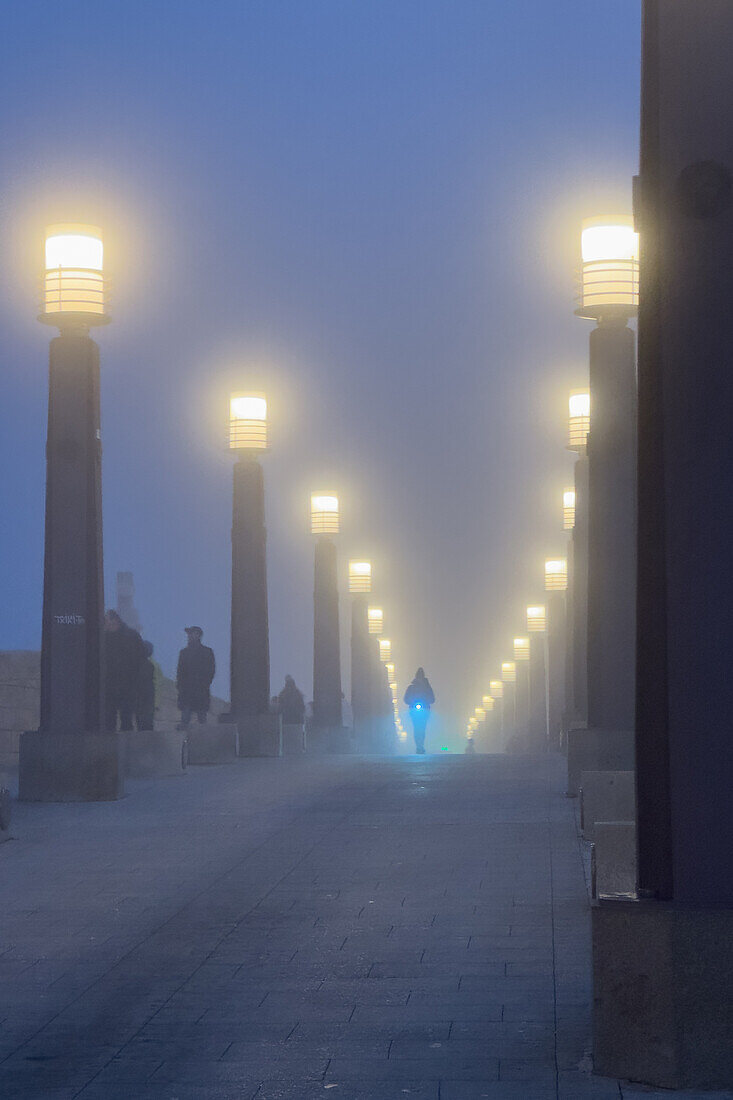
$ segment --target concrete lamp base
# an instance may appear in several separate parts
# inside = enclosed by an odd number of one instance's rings
[[[663,1088],[725,1089],[733,1083],[733,910],[688,908],[655,901],[601,900],[592,907],[594,1004],[593,1037],[594,1071],[600,1075],[637,1081]]]
[[[122,798],[124,794],[124,762],[121,737],[118,733],[69,733],[63,734],[41,731],[31,731],[21,735],[19,749],[19,800],[24,801],[51,802],[77,802],[110,801]]]
[[[239,733],[239,755],[243,757],[279,757],[283,755],[282,742],[282,729],[280,716],[275,714],[264,714],[239,719],[238,723]]]
[[[567,797],[577,797],[580,785],[580,776],[583,771],[625,771],[634,769],[635,759],[634,734],[630,731],[615,731],[596,728],[575,727],[568,730],[567,753],[568,784],[567,789]]]
[[[580,800],[580,822],[582,834],[585,840],[594,841],[596,822],[634,822],[636,814],[635,809],[635,773],[631,771],[583,771],[581,775]]]
[[[185,733],[188,746],[188,765],[197,765],[231,763],[237,759],[238,751],[238,731],[236,725],[220,723],[202,726],[193,724]]]
[[[286,756],[295,755],[303,755],[306,751],[306,736],[304,724],[284,724],[282,728],[282,754]]]
[[[185,732],[176,730],[158,730],[156,731],[132,731],[121,734],[124,748],[125,773],[128,778],[159,778],[176,776],[184,774],[187,762],[187,745]]]

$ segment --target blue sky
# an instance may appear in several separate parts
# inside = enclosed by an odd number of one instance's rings
[[[169,672],[189,621],[200,621],[220,660],[219,692],[227,693],[231,463],[223,448],[229,389],[263,388],[270,396],[272,449],[266,458],[273,689],[289,671],[311,692],[312,546],[306,523],[309,489],[335,486],[342,494],[341,558],[371,555],[401,683],[422,663],[434,682],[447,732],[469,710],[521,627],[524,603],[540,598],[542,557],[562,549],[560,494],[572,471],[564,444],[566,392],[586,379],[588,323],[573,317],[579,223],[584,216],[628,208],[638,153],[639,2],[560,0],[237,0],[30,1],[5,5],[0,46],[0,264],[2,596],[0,648],[35,648],[40,638],[47,349],[49,331],[35,322],[43,226],[74,219],[104,226],[115,322],[101,332],[107,602],[117,569],[134,571],[143,626]],[[343,600],[342,633],[348,636],[348,604]]]

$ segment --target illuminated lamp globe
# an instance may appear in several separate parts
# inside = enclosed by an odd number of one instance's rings
[[[567,560],[558,558],[556,559],[547,559],[545,563],[545,587],[546,591],[566,591],[568,585]]]
[[[582,453],[587,445],[587,438],[590,428],[590,393],[586,390],[571,391],[569,398],[568,439],[567,449]]]
[[[529,633],[544,633],[546,629],[546,609],[545,605],[528,605],[526,609],[526,617],[527,629]]]
[[[253,452],[267,450],[267,403],[264,394],[246,393],[234,393],[230,396],[229,449],[235,451]]]
[[[530,641],[528,637],[517,637],[513,639],[513,644],[514,658],[516,662],[528,661],[530,658]]]
[[[515,683],[517,678],[516,665],[515,661],[507,661],[502,663],[501,669],[502,673],[502,680],[506,683]]]
[[[482,705],[484,709],[487,713],[493,711],[494,707],[494,698],[489,694],[487,694],[482,697]]]
[[[336,494],[322,491],[311,494],[311,534],[323,535],[338,534],[339,530],[339,500]]]
[[[581,232],[581,269],[579,305],[575,312],[580,316],[597,320],[618,318],[625,320],[637,312],[639,300],[639,235],[634,231],[633,217],[625,215],[606,215],[583,220]]]
[[[483,707],[476,707],[474,714],[479,723],[486,719],[486,712]]]
[[[495,700],[503,698],[504,686],[502,680],[490,680],[490,693]]]
[[[563,530],[572,530],[575,525],[576,497],[576,491],[574,487],[569,487],[563,490]]]
[[[368,632],[373,635],[379,635],[383,632],[384,624],[384,616],[382,608],[374,607],[368,607],[367,612]]]
[[[391,661],[385,663],[385,668],[390,682],[395,682],[395,664]]]
[[[391,640],[381,637],[378,639],[379,645],[379,651],[381,662],[390,662],[392,654],[392,645]]]
[[[38,318],[42,322],[64,328],[86,329],[90,326],[106,324],[110,319],[106,314],[106,291],[104,278],[102,230],[95,226],[75,223],[59,223],[47,227],[45,235],[45,265],[41,311]]]
[[[371,577],[372,571],[370,562],[362,560],[349,560],[348,567],[349,593],[369,593],[371,590]]]

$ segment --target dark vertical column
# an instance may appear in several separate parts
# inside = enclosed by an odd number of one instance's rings
[[[314,613],[314,726],[323,728],[342,727],[342,712],[337,567],[337,553],[335,544],[326,537],[320,536],[316,544],[315,556]]]
[[[561,745],[563,712],[565,708],[566,640],[566,593],[562,591],[547,591],[546,596],[548,642],[548,743],[551,751],[558,751]]]
[[[231,644],[231,707],[234,718],[251,717],[268,713],[270,689],[269,641],[264,488],[263,471],[256,459],[242,456],[235,464],[233,478],[232,565]]]
[[[516,684],[504,681],[502,705],[502,750],[506,752],[510,748],[513,752],[516,732]]]
[[[571,706],[573,719],[580,723],[586,723],[588,712],[588,647],[589,641],[588,604],[589,552],[589,462],[585,453],[580,453],[575,465],[575,522],[572,533],[572,701]]]
[[[87,335],[62,335],[51,340],[50,351],[43,614],[42,628],[40,729],[46,732],[69,733],[97,731],[102,728],[101,639],[104,607],[102,542],[99,348]]]
[[[370,715],[370,663],[369,640],[367,611],[369,598],[367,594],[353,594],[352,599],[351,642],[351,702],[355,731],[363,729]]]
[[[530,636],[530,657],[528,670],[529,692],[529,741],[530,751],[543,752],[547,750],[547,696],[545,650],[545,634],[533,633]]]
[[[517,677],[516,688],[515,715],[515,724],[522,752],[528,750],[530,738],[529,733],[529,660],[517,660],[516,665],[516,673]]]
[[[668,0],[645,4],[643,67],[641,176],[639,214],[642,246],[639,333],[637,760],[639,883],[646,892],[688,903],[733,904],[733,815],[729,806],[733,780],[733,679],[730,669],[730,627],[733,620],[733,574],[730,551],[733,522],[733,437],[730,430],[733,386],[733,116],[729,107],[733,96],[733,6],[726,0]]]
[[[634,333],[623,323],[604,322],[590,334],[591,427],[588,442],[589,514],[588,594],[588,725],[599,729],[632,731],[634,727],[635,686],[636,552],[636,384]]]
[[[571,534],[568,540],[566,553],[567,571],[567,588],[563,594],[564,606],[564,635],[565,653],[563,666],[564,670],[563,704],[562,708],[561,731],[558,747],[562,746],[568,730],[575,720],[574,711],[574,633],[573,626],[575,621],[574,610],[575,584],[574,542]]]

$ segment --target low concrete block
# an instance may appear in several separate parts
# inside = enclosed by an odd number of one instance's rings
[[[23,801],[62,802],[104,801],[120,799],[124,794],[124,764],[120,734],[103,732],[61,734],[34,731],[24,733],[20,738],[19,763],[19,798]]]
[[[733,910],[678,908],[671,902],[600,900],[592,907],[594,1005],[593,1020],[594,1072],[609,1077],[627,1079],[667,1089],[727,1089],[733,1080]]]
[[[616,731],[574,726],[567,731],[567,758],[568,780],[567,793],[569,797],[577,797],[580,784],[581,773],[585,771],[633,771],[635,766],[634,733],[629,731]]]
[[[177,730],[157,730],[153,731],[132,731],[121,734],[124,748],[125,773],[128,778],[158,778],[181,775],[185,772],[187,760],[186,732]]]
[[[313,726],[308,729],[307,740],[307,752],[312,755],[337,754],[348,754],[354,751],[353,739],[350,730],[345,727],[317,727]]]
[[[303,755],[306,751],[306,737],[304,725],[288,724],[283,724],[282,729],[282,754],[286,756],[291,755]]]
[[[188,748],[188,764],[193,765],[230,763],[237,759],[238,751],[238,730],[236,724],[191,725],[186,732]]]
[[[595,822],[635,821],[635,773],[631,771],[589,771],[581,773],[580,797],[581,801],[581,827],[584,838],[591,841],[595,840]]]
[[[596,821],[594,828],[595,882],[596,886],[595,897],[634,897],[636,892],[636,826],[634,821]]]
[[[280,715],[264,714],[239,719],[238,723],[239,733],[239,755],[245,757],[278,757],[282,755],[282,727]]]

